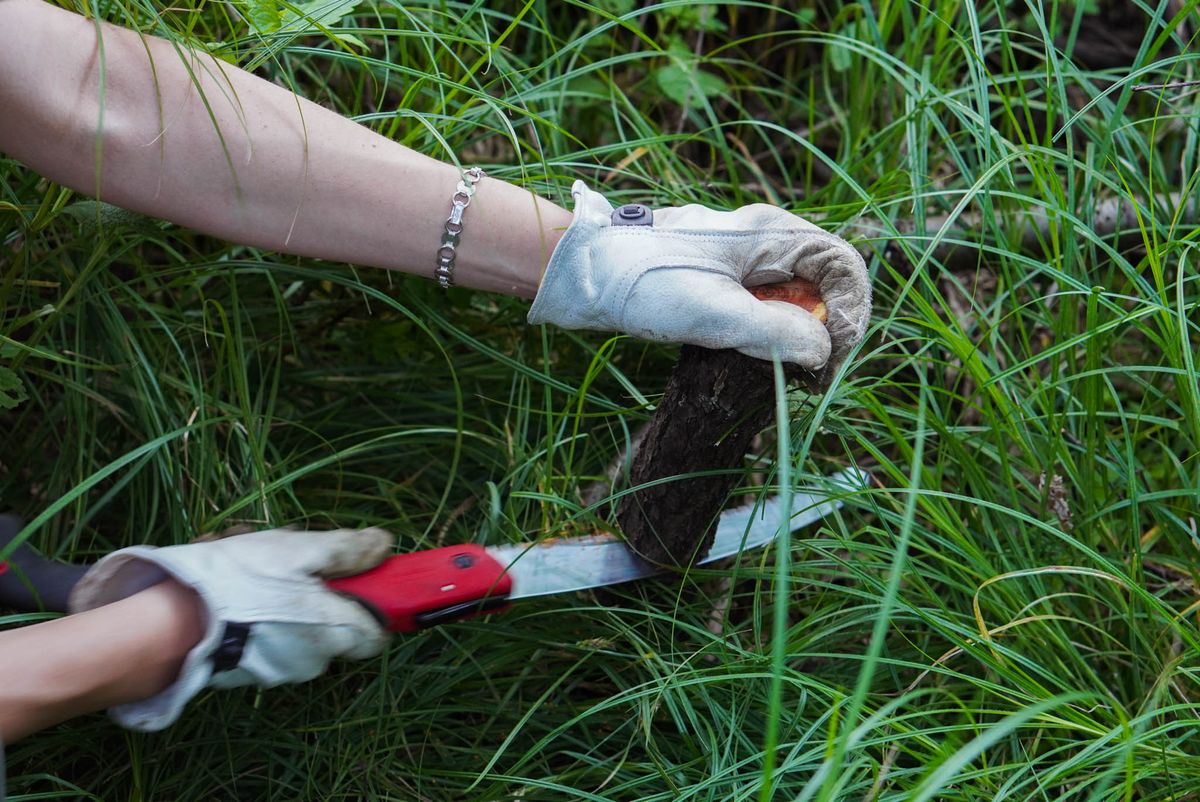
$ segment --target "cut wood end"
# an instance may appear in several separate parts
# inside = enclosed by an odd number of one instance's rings
[[[797,305],[814,315],[823,323],[827,322],[828,314],[826,306],[821,297],[817,286],[813,283],[804,279],[797,278],[785,282],[748,288],[753,295],[760,300],[783,301]]]

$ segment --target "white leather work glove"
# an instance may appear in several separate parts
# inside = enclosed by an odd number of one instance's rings
[[[116,551],[93,565],[72,591],[69,602],[71,612],[79,612],[117,601],[170,577],[195,590],[205,606],[204,637],[186,656],[178,678],[167,689],[148,699],[114,707],[108,712],[120,725],[137,730],[159,731],[175,721],[186,703],[206,686],[226,688],[252,684],[264,687],[312,679],[324,671],[333,657],[366,658],[381,653],[389,636],[365,607],[328,589],[321,579],[360,573],[380,563],[391,550],[393,537],[382,529],[318,531],[298,531],[277,529],[170,547],[137,546]]]
[[[770,359],[776,351],[781,360],[830,377],[866,330],[870,312],[870,287],[864,260],[848,242],[780,208],[758,203],[725,213],[696,205],[653,210],[653,225],[612,225],[612,204],[578,180],[571,189],[575,199],[574,220],[555,249],[528,315],[529,323],[553,323],[564,328],[624,332],[647,340],[688,343],[715,349],[733,348],[752,357]],[[816,283],[829,314],[825,325],[800,307],[781,301],[759,301],[744,288],[785,281],[797,277]]]

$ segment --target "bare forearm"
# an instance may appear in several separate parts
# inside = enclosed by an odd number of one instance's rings
[[[202,636],[200,605],[193,592],[169,580],[110,605],[52,621],[0,633],[0,736],[6,743],[75,716],[150,697],[170,685],[187,653]]]
[[[175,48],[170,42],[108,25],[101,26],[37,0],[0,0],[0,135],[0,149],[55,181],[120,205],[237,242],[287,252],[432,275],[435,255],[458,169],[419,154],[292,93],[209,56]],[[514,186],[486,178],[469,210],[455,274],[458,284],[532,298],[546,261],[571,217],[565,210]]]

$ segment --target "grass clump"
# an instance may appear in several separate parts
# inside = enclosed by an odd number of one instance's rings
[[[429,155],[472,163],[562,201],[572,178],[590,179],[616,199],[729,207],[763,200],[795,209],[850,237],[868,254],[877,296],[873,329],[844,380],[825,398],[796,397],[781,448],[747,469],[746,485],[800,485],[839,466],[859,465],[876,480],[823,525],[793,536],[786,562],[767,552],[679,578],[521,605],[509,613],[398,639],[382,661],[345,666],[306,686],[207,694],[164,734],[121,733],[100,716],[73,722],[9,750],[10,789],[16,796],[179,799],[1184,799],[1199,793],[1196,505],[1200,486],[1196,242],[1197,94],[1133,87],[1194,79],[1195,4],[807,3],[344,3],[331,8],[253,3],[182,5],[116,1],[99,6],[104,17],[198,46],[257,71]],[[142,219],[104,218],[86,201],[0,158],[0,495],[29,518],[50,510],[32,542],[55,556],[83,560],[131,543],[170,544],[228,525],[388,526],[406,551],[451,542],[507,542],[603,526],[602,511],[581,501],[662,390],[672,351],[635,341],[525,327],[523,302],[436,288],[426,281],[256,251]],[[1115,65],[1097,50],[1096,29],[1124,47]]]

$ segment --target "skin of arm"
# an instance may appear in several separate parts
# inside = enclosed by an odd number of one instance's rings
[[[459,174],[458,169],[404,147],[284,89],[219,60],[160,39],[82,17],[39,0],[0,0],[0,150],[57,183],[120,206],[236,242],[288,253],[399,270],[432,277],[437,250]],[[0,633],[0,738],[7,742],[78,715],[153,696],[174,681],[184,657],[203,635],[202,607],[193,592],[170,580],[110,605],[60,619]],[[572,220],[569,211],[516,186],[488,178],[477,187],[457,253],[456,284],[532,299],[552,250]]]
[[[459,172],[456,167],[419,154],[337,114],[229,64],[162,39],[85,18],[38,0],[0,0],[0,150],[54,181],[102,200],[235,242],[288,253],[431,275]],[[516,186],[485,177],[465,217],[465,229],[457,253],[456,284],[532,299],[551,253],[571,219],[569,211]]]
[[[173,581],[165,581],[119,601],[90,611],[0,633],[0,737],[8,744],[28,734],[76,716],[149,697],[166,688],[174,680],[187,653],[203,636],[203,611],[196,593]]]

